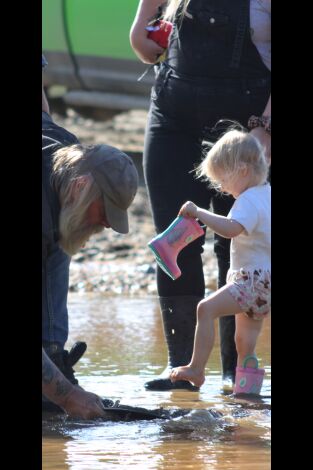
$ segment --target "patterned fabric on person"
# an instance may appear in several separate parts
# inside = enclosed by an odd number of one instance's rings
[[[238,271],[229,271],[227,278],[227,283],[230,287],[230,292],[235,301],[238,303],[247,316],[256,320],[260,320],[264,318],[269,314],[271,306],[271,273],[267,270],[257,269],[253,271],[246,271],[241,269]]]

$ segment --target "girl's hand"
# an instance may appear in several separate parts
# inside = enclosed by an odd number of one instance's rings
[[[185,202],[179,211],[178,215],[181,216],[187,216],[191,217],[196,218],[197,216],[198,207],[192,202],[190,201]]]

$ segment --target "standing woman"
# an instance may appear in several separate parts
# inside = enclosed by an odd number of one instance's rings
[[[130,38],[133,49],[144,63],[156,63],[158,55],[165,51],[148,37],[145,28],[163,6],[163,18],[174,23],[166,60],[156,67],[156,79],[151,95],[151,102],[145,138],[144,157],[144,172],[157,234],[164,231],[177,215],[180,207],[187,200],[193,200],[196,205],[207,208],[211,207],[215,213],[226,216],[234,202],[232,196],[217,193],[195,178],[192,169],[201,162],[203,139],[214,143],[225,131],[225,126],[216,125],[218,121],[224,119],[237,121],[250,129],[266,148],[266,154],[270,159],[271,104],[270,97],[270,40],[271,0],[170,0],[166,2],[158,0],[140,0],[136,16],[131,29]],[[179,265],[183,275],[173,282],[158,266],[157,271],[157,285],[165,335],[168,348],[168,365],[160,377],[146,383],[145,387],[150,390],[169,390],[173,388],[198,389],[186,381],[171,382],[169,378],[171,368],[190,363],[193,347],[197,304],[204,296],[205,288],[201,255],[204,242],[204,235],[186,247],[179,255]],[[219,323],[221,354],[224,391],[234,384],[237,355],[234,341],[235,323],[234,316],[221,318]],[[218,264],[218,288],[225,284],[229,263],[230,240],[215,235],[214,249]]]

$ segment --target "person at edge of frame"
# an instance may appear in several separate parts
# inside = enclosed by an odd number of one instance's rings
[[[271,94],[270,47],[271,1],[267,0],[170,0],[166,2],[159,0],[140,0],[135,18],[130,31],[130,41],[133,49],[141,61],[148,64],[156,64],[165,50],[149,38],[146,26],[158,18],[172,21],[173,28],[165,60],[155,66],[156,76],[152,91],[145,140],[143,160],[144,171],[156,232],[162,233],[175,218],[181,205],[187,200],[193,200],[197,206],[208,208],[212,206],[214,213],[226,216],[235,201],[231,196],[218,193],[193,177],[193,168],[201,162],[203,141],[216,142],[223,134],[225,120],[236,121],[249,128],[265,148],[267,159],[271,157]],[[165,336],[168,349],[168,365],[160,376],[146,382],[146,390],[199,389],[187,381],[181,380],[172,383],[169,377],[172,369],[190,362],[193,348],[197,304],[204,298],[205,288],[201,256],[205,236],[187,246],[179,255],[179,264],[182,276],[174,282],[157,266],[157,286]],[[232,392],[235,379],[237,356],[234,338],[235,330],[235,316],[219,318],[219,325],[222,371],[222,388],[225,393]],[[214,248],[218,264],[218,289],[224,285],[229,267],[230,240],[214,234]]]
[[[73,367],[85,352],[87,346],[85,342],[79,341],[74,344],[70,351],[64,349],[68,336],[68,322],[67,299],[69,280],[69,266],[72,255],[78,252],[93,234],[110,228],[120,233],[128,233],[129,229],[127,210],[134,198],[138,187],[138,174],[132,159],[116,148],[106,145],[81,145],[76,137],[65,129],[55,124],[49,113],[49,105],[42,86],[42,316],[42,391],[43,395],[42,406],[44,411],[59,411],[62,407],[69,415],[87,419],[103,415],[103,405],[110,406],[114,403],[82,389],[74,375]]]

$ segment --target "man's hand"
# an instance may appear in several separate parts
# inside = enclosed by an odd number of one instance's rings
[[[267,160],[269,165],[271,164],[271,135],[262,127],[255,127],[249,132],[256,137],[264,148],[265,150],[265,156]]]
[[[187,216],[191,217],[196,218],[197,216],[198,207],[192,202],[190,201],[185,202],[179,211],[178,215],[181,216]]]
[[[64,402],[60,405],[70,417],[80,418],[85,419],[91,419],[100,417],[104,416],[103,404],[99,396],[93,393],[85,391],[79,387],[74,386],[70,393],[66,396]]]
[[[90,419],[104,416],[103,404],[99,396],[86,391],[80,387],[72,384],[62,373],[42,348],[42,393],[49,399],[62,408],[69,416],[86,419]]]

